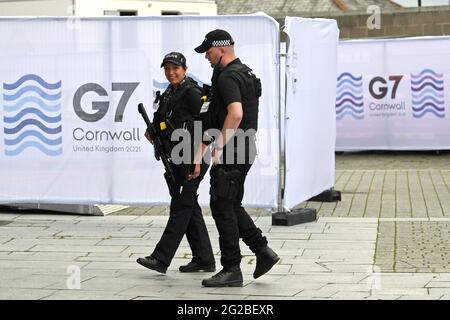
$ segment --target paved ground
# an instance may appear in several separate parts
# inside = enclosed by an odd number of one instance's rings
[[[202,288],[200,280],[212,274],[182,274],[177,271],[179,265],[186,263],[190,259],[188,243],[184,240],[166,276],[145,269],[134,262],[138,256],[147,255],[159,239],[167,219],[167,209],[162,207],[141,208],[131,207],[103,217],[50,214],[30,214],[2,210],[0,217],[0,299],[331,299],[450,299],[450,152],[439,155],[432,153],[362,153],[338,155],[336,161],[336,189],[342,191],[342,201],[338,203],[324,203],[308,202],[301,206],[318,208],[318,221],[291,227],[271,226],[271,215],[263,210],[252,210],[252,215],[269,240],[270,244],[281,256],[281,260],[270,273],[256,280],[251,279],[255,263],[254,257],[243,244],[243,258],[244,288]],[[206,219],[218,263],[219,262],[218,235],[212,219],[205,209]]]

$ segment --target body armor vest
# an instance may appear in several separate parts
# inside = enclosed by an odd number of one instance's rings
[[[241,94],[243,113],[243,117],[239,127],[244,130],[251,129],[258,130],[258,106],[259,104],[258,99],[261,95],[262,91],[260,79],[256,77],[252,70],[244,64],[235,63],[227,67],[219,76],[229,73],[238,80]],[[227,106],[222,106],[216,109],[218,120],[219,129],[221,129],[223,125],[228,112],[227,110]],[[213,101],[219,106],[224,103],[217,101]]]
[[[197,90],[200,94],[201,90],[196,81],[187,76],[175,91],[170,85],[159,98],[159,106],[157,111],[155,114],[155,118],[158,122],[157,126],[159,130],[161,129],[159,123],[164,121],[168,131],[169,137],[173,130],[181,128],[187,128],[193,125],[194,117],[186,110],[181,110],[180,106],[183,102],[182,100],[189,90]],[[186,112],[179,112],[184,111]]]

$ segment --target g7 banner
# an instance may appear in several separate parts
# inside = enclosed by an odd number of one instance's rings
[[[150,117],[154,113],[153,103],[156,92],[165,90],[168,82],[160,65],[165,54],[174,51],[182,52],[187,60],[188,74],[202,85],[210,82],[213,69],[203,55],[196,53],[193,49],[202,42],[206,33],[217,28],[225,29],[233,35],[239,57],[250,66],[262,80],[264,89],[260,102],[258,141],[258,156],[248,180],[248,188],[244,204],[271,208],[277,206],[279,172],[277,122],[273,120],[278,110],[279,67],[278,63],[279,27],[276,21],[265,14],[225,17],[110,17],[88,18],[55,17],[29,18],[12,17],[0,19],[0,127],[0,203],[89,204],[166,204],[170,197],[163,176],[163,165],[155,160],[152,146],[144,136],[146,126],[138,112],[138,104],[143,103]],[[209,202],[209,182],[207,176],[200,189],[200,200],[203,205]]]
[[[337,85],[335,107],[336,111],[337,130],[336,151],[361,150],[435,150],[450,149],[450,63],[450,37],[423,37],[387,40],[342,41],[339,43]]]

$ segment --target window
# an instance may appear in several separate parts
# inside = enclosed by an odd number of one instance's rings
[[[119,10],[119,15],[122,16],[137,16],[138,11],[126,10]]]
[[[162,10],[161,15],[181,15],[181,12],[179,11],[163,11]]]
[[[132,10],[104,10],[104,15],[107,16],[137,16],[138,11]]]

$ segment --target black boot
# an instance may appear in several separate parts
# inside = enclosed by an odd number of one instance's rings
[[[263,250],[256,254],[256,265],[255,270],[253,274],[254,279],[258,278],[269,271],[280,259],[279,257],[270,247],[266,246]]]
[[[165,274],[167,269],[167,266],[166,266],[156,259],[151,256],[149,256],[142,258],[143,257],[139,257],[136,261],[136,262],[145,267],[156,271]]]
[[[208,272],[212,272],[216,271],[215,264],[201,264],[194,261],[192,261],[185,265],[179,267],[180,272],[186,273],[191,272],[197,272],[201,271]]]
[[[223,268],[220,272],[208,279],[204,279],[201,284],[206,287],[241,287],[243,284],[243,278],[242,273],[239,266],[228,269]]]

